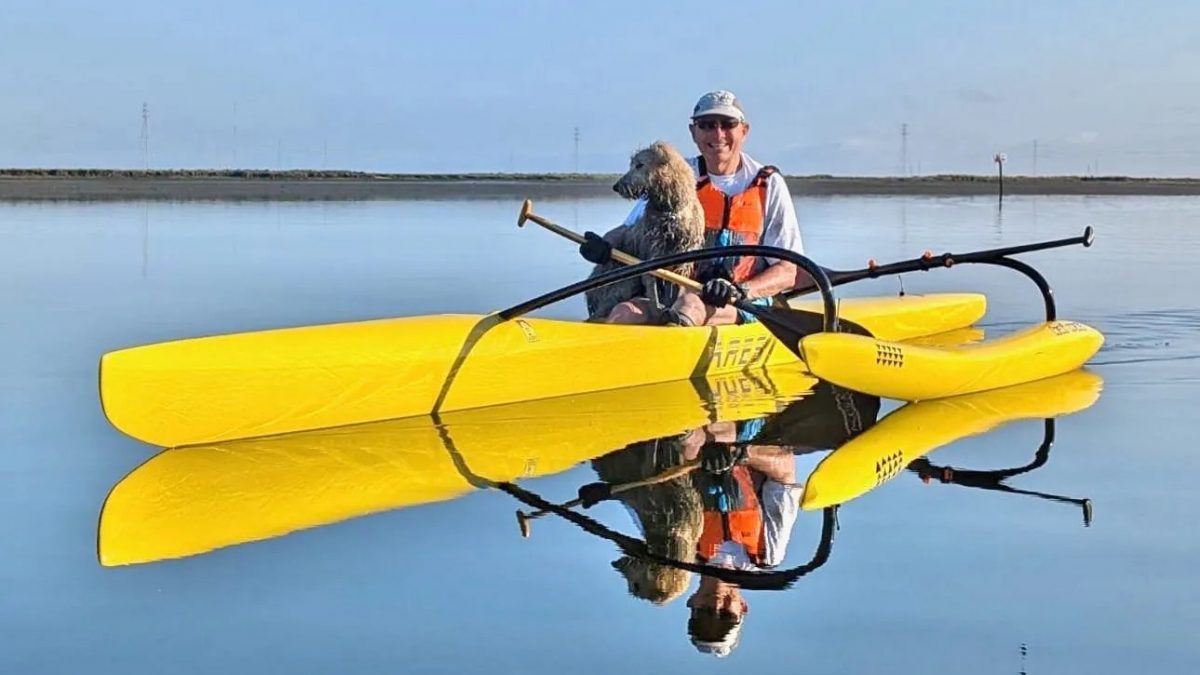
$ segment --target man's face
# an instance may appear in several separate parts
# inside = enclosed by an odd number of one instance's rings
[[[734,585],[725,583],[710,577],[702,577],[697,591],[688,600],[686,605],[690,608],[701,608],[719,612],[726,612],[740,617],[747,613],[749,609],[748,604],[741,595],[738,587]]]
[[[740,155],[744,141],[749,131],[749,123],[722,116],[704,116],[694,120],[689,127],[694,141],[708,165],[720,165],[732,160]]]

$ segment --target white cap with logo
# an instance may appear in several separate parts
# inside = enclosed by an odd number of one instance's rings
[[[740,101],[732,92],[721,90],[705,93],[695,105],[691,117],[695,119],[702,116],[725,116],[741,121],[745,121],[745,113]]]

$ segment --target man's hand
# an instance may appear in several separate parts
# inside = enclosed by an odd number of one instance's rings
[[[585,509],[595,505],[600,502],[613,498],[612,488],[611,484],[604,482],[596,482],[582,485],[578,491],[578,498],[581,505]]]
[[[732,469],[735,464],[747,462],[747,454],[744,446],[714,441],[710,441],[702,446],[700,452],[701,468],[710,473],[715,474],[725,473]]]
[[[704,283],[701,293],[701,298],[706,304],[716,307],[723,307],[735,300],[745,299],[747,295],[747,289],[743,283],[735,283],[723,278],[716,278]]]
[[[579,249],[580,253],[584,259],[596,264],[601,264],[610,261],[613,248],[609,242],[599,235],[591,231],[584,232],[585,241],[581,244]]]

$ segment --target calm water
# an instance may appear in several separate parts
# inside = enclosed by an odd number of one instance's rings
[[[1200,398],[1200,312],[1191,280],[1200,248],[1200,200],[1188,198],[1009,198],[1001,213],[992,199],[839,199],[797,201],[809,254],[833,268],[919,255],[1070,236],[1093,224],[1097,244],[1026,255],[1054,285],[1060,316],[1088,322],[1106,333],[1107,343],[1089,370],[1104,381],[1098,401],[1056,421],[1054,443],[1045,465],[1006,481],[1013,488],[1092,500],[1095,518],[1086,528],[1078,505],[922,480],[909,471],[844,506],[828,561],[786,590],[743,592],[750,607],[736,651],[723,661],[697,652],[688,639],[688,603],[698,580],[661,607],[633,596],[612,563],[621,555],[612,542],[549,515],[522,539],[513,512],[526,506],[499,490],[465,488],[441,455],[415,459],[398,446],[383,461],[406,467],[337,484],[296,480],[282,489],[242,466],[175,478],[202,496],[206,480],[238,486],[212,504],[173,502],[143,507],[208,520],[206,525],[167,515],[138,540],[150,554],[198,531],[220,531],[245,542],[174,558],[106,568],[98,556],[100,510],[115,485],[158,452],[109,427],[97,404],[96,365],[101,353],[123,346],[205,334],[432,312],[488,312],[579,279],[587,270],[572,244],[540,229],[514,226],[521,201],[423,202],[281,205],[0,205],[0,477],[0,540],[6,542],[0,564],[0,672],[228,672],[572,673],[784,670],[809,673],[1130,673],[1193,673],[1200,669],[1197,498],[1192,479],[1200,470],[1190,413]],[[1029,280],[1001,268],[967,266],[903,277],[906,292],[981,291],[989,294],[989,336],[1040,318],[1040,298]],[[1025,419],[935,450],[927,460],[961,469],[1007,469],[1032,463],[1044,435],[1040,419]],[[332,522],[284,534],[253,531],[264,513],[296,516],[370,495],[398,505],[430,496],[429,503],[331,518]],[[562,466],[517,483],[553,502],[565,501],[606,467],[567,456]],[[537,211],[569,227],[605,229],[624,215],[626,204],[614,200],[539,203]],[[794,526],[783,569],[808,563],[821,535],[821,512],[803,512]],[[607,501],[585,512],[612,532],[640,535],[623,505]],[[895,278],[843,287],[842,295],[894,294],[901,286]],[[577,317],[584,307],[577,297],[538,313]],[[802,481],[826,453],[815,452],[792,459]],[[461,453],[468,462],[485,461],[490,447],[478,439]],[[531,443],[540,443],[549,429],[528,423]],[[896,402],[882,401],[878,418],[896,410]]]

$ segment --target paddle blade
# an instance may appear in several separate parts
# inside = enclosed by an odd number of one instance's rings
[[[822,332],[824,328],[824,318],[821,313],[797,309],[787,306],[758,306],[745,303],[742,308],[757,316],[764,326],[792,352],[803,359],[800,349],[800,342],[805,336]],[[874,337],[866,328],[859,324],[845,319],[839,319],[838,331],[869,337]]]

